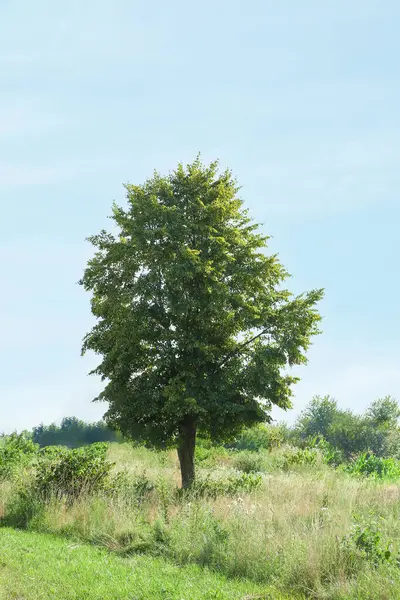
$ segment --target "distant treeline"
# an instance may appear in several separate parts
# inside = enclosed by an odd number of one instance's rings
[[[45,425],[41,424],[32,430],[32,440],[42,447],[48,446],[59,445],[71,447],[77,447],[99,442],[118,442],[123,441],[121,434],[109,428],[104,421],[100,421],[93,423],[87,423],[75,417],[65,417],[59,426],[55,424]]]
[[[291,427],[284,423],[272,425],[259,425],[245,430],[227,446],[239,450],[253,450],[270,449],[282,444],[287,444],[297,447],[305,447],[326,442],[333,449],[338,462],[349,460],[353,456],[366,451],[372,451],[376,456],[400,458],[400,407],[397,401],[389,396],[376,400],[361,414],[339,408],[336,400],[328,396],[318,397],[313,398]],[[41,447],[59,445],[73,447],[88,445],[97,442],[122,442],[126,440],[120,432],[110,429],[105,422],[87,423],[75,417],[68,417],[63,419],[60,425],[39,425],[29,432],[23,434]],[[203,445],[208,442],[200,436],[199,443]]]

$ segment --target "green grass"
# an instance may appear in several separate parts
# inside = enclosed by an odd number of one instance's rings
[[[72,543],[67,540],[48,535],[29,533],[7,529],[0,529],[0,600],[182,600],[233,600],[252,596],[256,598],[269,597],[283,600],[283,596],[276,594],[267,596],[265,590],[248,582],[229,581],[222,576],[196,566],[178,567],[161,559],[139,556],[123,559],[98,548]]]

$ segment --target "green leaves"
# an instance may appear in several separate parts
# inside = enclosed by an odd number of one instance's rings
[[[126,433],[140,430],[147,441],[160,445],[176,441],[179,424],[186,415],[194,419],[198,427],[216,437],[229,437],[245,424],[267,420],[272,403],[285,408],[290,406],[291,386],[297,379],[281,373],[289,366],[304,363],[311,337],[318,333],[319,315],[315,307],[324,294],[320,289],[295,298],[281,287],[288,275],[276,256],[266,256],[267,237],[260,233],[237,196],[238,186],[229,170],[218,174],[218,163],[203,165],[198,158],[186,167],[180,164],[174,172],[163,178],[157,173],[142,185],[126,185],[126,208],[114,204],[111,218],[118,232],[115,236],[103,231],[89,239],[96,252],[88,264],[81,283],[92,296],[92,311],[98,322],[84,339],[83,352],[92,351],[103,357],[96,371],[107,383],[100,397],[109,404],[107,419]]]
[[[13,433],[8,436],[3,436],[0,445],[0,480],[12,478],[19,469],[23,469],[32,460],[39,450],[39,446],[35,444],[26,432],[19,433],[21,434]]]
[[[70,449],[63,447],[52,446],[42,449],[39,454],[39,459],[36,468],[34,483],[34,492],[45,498],[51,497],[51,495],[75,499],[83,493],[89,493],[101,490],[106,490],[110,484],[110,474],[114,465],[106,459],[107,444],[101,443],[96,443],[82,448]]]
[[[364,414],[355,414],[349,410],[343,410],[339,408],[336,401],[328,396],[322,398],[315,396],[298,419],[295,428],[296,437],[304,441],[308,438],[322,435],[331,446],[339,451],[343,458],[348,459],[356,454],[371,451],[378,457],[399,457],[398,444],[400,433],[397,423],[398,415],[400,410],[397,401],[389,396],[375,401],[368,407]]]

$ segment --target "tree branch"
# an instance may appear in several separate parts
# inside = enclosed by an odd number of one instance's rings
[[[256,335],[254,336],[249,340],[240,344],[236,350],[232,352],[219,363],[213,372],[214,373],[215,373],[220,369],[232,358],[236,355],[247,346],[263,335],[267,333],[269,329],[267,328],[266,328]]]

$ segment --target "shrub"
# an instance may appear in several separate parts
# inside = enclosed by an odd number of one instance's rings
[[[41,424],[33,429],[32,434],[34,441],[42,447],[53,446],[51,445],[73,447],[78,447],[98,442],[120,442],[124,440],[119,433],[112,430],[102,421],[95,423],[86,423],[74,417],[65,417],[59,426],[53,423],[47,426]]]
[[[237,453],[234,459],[233,463],[236,469],[245,473],[255,473],[263,471],[264,463],[264,458],[261,454],[248,451]]]
[[[18,469],[25,466],[30,463],[37,453],[39,447],[24,433],[19,434],[15,433],[5,437],[3,443],[0,447],[0,479],[7,479],[12,477]]]
[[[397,427],[396,429],[392,429],[387,432],[387,436],[385,442],[386,442],[385,449],[385,457],[390,457],[400,459],[400,431]]]
[[[352,474],[377,479],[395,481],[400,479],[400,461],[393,458],[384,458],[378,457],[371,452],[366,452],[361,454],[354,460],[344,467],[345,471]]]
[[[38,524],[45,511],[45,505],[42,500],[37,495],[32,492],[29,482],[20,483],[9,500],[6,512],[2,519],[2,525],[18,528],[25,529],[30,527],[34,521]]]
[[[325,463],[333,466],[337,466],[342,463],[343,463],[344,459],[343,452],[339,449],[330,443],[321,435],[316,435],[318,436],[313,436],[306,439],[305,447],[312,448],[319,450]]]
[[[354,523],[351,532],[342,539],[342,545],[348,556],[355,563],[358,558],[365,559],[375,567],[379,567],[379,564],[393,560],[392,543],[389,541],[383,542],[382,538],[382,534],[380,530],[378,521],[373,519],[368,521],[364,520],[357,515],[354,515]]]
[[[314,448],[294,448],[285,451],[281,456],[281,465],[280,465],[283,470],[288,470],[294,466],[307,465],[315,465],[318,461],[320,454],[318,450]]]
[[[197,481],[189,493],[195,494],[197,496],[203,496],[211,498],[215,498],[222,495],[233,496],[242,492],[247,493],[251,492],[259,488],[262,483],[262,476],[251,473],[243,473],[239,476],[232,476],[226,479],[213,480],[209,478]]]
[[[269,426],[262,424],[261,424],[245,429],[235,441],[227,447],[234,449],[257,452],[262,449],[270,449],[278,447],[285,441],[286,434],[283,426]]]
[[[197,464],[204,466],[215,466],[220,460],[225,458],[229,455],[228,450],[221,446],[213,446],[209,444],[202,442],[196,446],[195,456],[195,460]]]
[[[89,493],[110,488],[112,483],[110,474],[114,464],[106,460],[107,444],[103,443],[97,443],[86,447],[71,450],[64,447],[58,447],[54,446],[42,449],[39,453],[34,485],[35,491],[44,497],[54,495],[59,497],[64,496],[75,499],[84,492]]]

